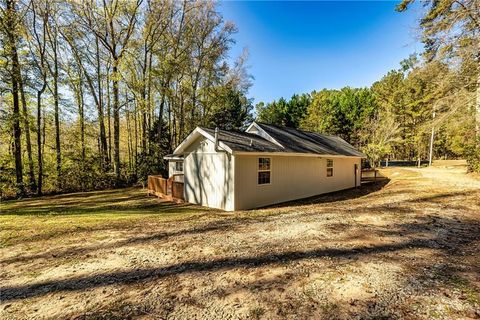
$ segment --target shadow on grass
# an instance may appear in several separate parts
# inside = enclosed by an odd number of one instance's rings
[[[20,256],[10,258],[2,260],[0,260],[1,263],[12,263],[25,262],[38,259],[49,259],[53,260],[68,257],[83,255],[99,250],[111,249],[115,249],[130,245],[142,244],[148,242],[164,240],[173,237],[188,235],[204,234],[204,233],[216,231],[225,231],[233,228],[235,224],[228,222],[221,222],[219,223],[208,224],[204,226],[170,232],[164,232],[152,234],[145,236],[134,237],[123,240],[105,244],[85,246],[79,246],[61,251],[56,250],[34,255]]]
[[[480,241],[480,223],[475,220],[464,220],[445,218],[438,218],[436,222],[447,228],[444,233],[440,233],[434,228],[429,227],[432,223],[431,219],[427,217],[416,226],[428,233],[428,237],[418,237],[416,228],[408,235],[408,231],[408,225],[398,224],[395,228],[402,230],[407,230],[402,236],[405,240],[401,242],[385,243],[373,246],[371,245],[341,248],[316,248],[304,250],[295,250],[279,252],[268,252],[253,256],[237,257],[229,257],[205,261],[188,261],[156,268],[139,268],[123,271],[119,271],[40,282],[40,283],[0,287],[1,297],[2,302],[41,296],[51,293],[67,291],[76,291],[111,285],[121,285],[154,280],[176,275],[210,272],[228,270],[237,268],[250,269],[271,265],[280,265],[308,259],[336,259],[345,260],[365,258],[375,255],[395,253],[394,257],[402,250],[428,249],[436,250],[437,254],[446,256],[453,261],[460,256],[464,248],[468,248],[472,242]],[[460,243],[452,240],[456,238],[461,238]],[[449,273],[454,273],[457,269],[452,269]]]
[[[1,215],[64,215],[87,214],[107,214],[111,213],[126,214],[150,214],[173,213],[190,213],[202,211],[210,211],[211,209],[190,204],[177,204],[154,197],[147,197],[146,191],[136,188],[127,188],[125,189],[120,189],[80,193],[59,195],[39,198],[26,199],[15,201],[7,201],[2,204]]]

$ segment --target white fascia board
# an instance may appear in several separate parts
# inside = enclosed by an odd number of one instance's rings
[[[250,130],[254,127],[259,131],[263,134],[259,136],[279,146],[284,149],[285,147],[282,145],[271,136],[262,128],[255,122],[251,122],[253,123],[245,130],[245,132],[250,133]]]
[[[183,157],[179,156],[164,156],[163,158],[164,160],[175,161],[183,161],[184,159]]]
[[[200,136],[202,136],[209,140],[213,142],[215,142],[215,138],[207,132],[198,127],[197,127],[190,133],[174,151],[173,154],[175,155],[179,155],[183,154],[184,150]],[[219,147],[230,153],[234,153],[233,152],[227,145],[220,141],[219,142]]]
[[[187,147],[201,134],[199,131],[200,127],[199,129],[198,127],[192,131],[177,147],[173,152],[173,155],[177,155],[182,154],[182,153],[186,147]]]
[[[321,154],[309,153],[304,153],[282,152],[250,152],[240,151],[236,151],[232,153],[234,154],[232,155],[250,155],[255,156],[259,155],[264,156],[290,156],[307,157],[328,158],[367,158],[365,157],[358,156],[336,155]]]

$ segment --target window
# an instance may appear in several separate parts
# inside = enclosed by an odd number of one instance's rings
[[[333,159],[327,159],[327,170],[326,168],[327,177],[332,177],[333,175]]]
[[[270,168],[271,170],[271,162],[270,158],[259,158],[258,161],[258,184],[270,184],[270,179],[271,173]]]
[[[179,172],[183,172],[183,161],[179,161],[175,162],[175,171]]]

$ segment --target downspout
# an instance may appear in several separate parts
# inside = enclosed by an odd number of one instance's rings
[[[215,149],[218,153],[219,149],[219,140],[218,138],[219,134],[219,130],[217,126],[215,129],[214,139]]]

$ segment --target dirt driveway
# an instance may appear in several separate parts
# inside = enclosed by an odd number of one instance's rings
[[[279,207],[246,212],[226,213],[195,208],[175,207],[166,209],[154,199],[145,200],[139,190],[110,194],[101,207],[109,212],[95,213],[95,209],[65,196],[54,207],[51,199],[5,204],[0,217],[2,238],[0,249],[1,285],[0,319],[40,318],[109,319],[352,319],[480,319],[480,181],[466,175],[459,169],[434,168],[418,169],[393,169],[383,171],[391,180],[386,183],[319,197]],[[100,198],[90,198],[100,204]],[[67,211],[75,205],[74,213]],[[139,208],[138,203],[149,204]]]

